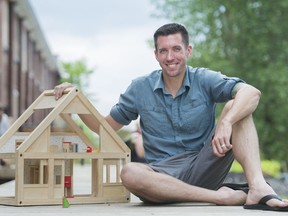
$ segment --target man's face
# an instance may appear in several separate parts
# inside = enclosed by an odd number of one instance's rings
[[[175,33],[177,34],[173,34],[166,36],[159,36],[157,40],[157,50],[154,51],[155,55],[155,56],[161,67],[163,71],[164,75],[166,75],[170,77],[175,77],[185,72],[186,70],[186,64],[187,58],[191,56],[192,52],[192,46],[190,45],[186,48],[182,40],[182,37],[180,33]]]

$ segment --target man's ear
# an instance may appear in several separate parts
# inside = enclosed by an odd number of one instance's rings
[[[192,57],[193,49],[192,45],[189,44],[187,48],[187,52],[186,50],[187,54],[186,52],[187,57]]]
[[[158,62],[159,62],[157,52],[156,48],[154,51],[154,53],[155,57]]]

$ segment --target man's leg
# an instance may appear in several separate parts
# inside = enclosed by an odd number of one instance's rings
[[[276,194],[272,188],[267,184],[263,176],[261,168],[261,163],[259,149],[259,144],[257,132],[254,123],[252,115],[249,115],[243,119],[233,125],[232,142],[233,148],[232,148],[235,158],[242,166],[247,180],[249,185],[249,192],[247,197],[246,204],[254,204],[258,203],[260,199],[266,195],[271,194]],[[283,207],[288,205],[288,204],[278,200],[274,199],[267,202],[268,205],[272,206],[276,206]],[[220,119],[223,117],[229,108],[229,102],[223,110]]]
[[[171,176],[164,174],[156,172],[148,166],[144,164],[136,163],[129,163],[122,169],[121,176],[122,181],[125,187],[131,192],[144,200],[156,203],[186,202],[207,202],[216,204],[221,205],[237,205],[244,204],[246,196],[242,191],[235,191],[229,188],[222,188],[217,191],[194,186],[188,184]]]
[[[243,191],[235,191],[229,188],[225,187],[220,188],[218,191],[202,188],[205,187],[210,188],[208,185],[202,185],[201,179],[204,175],[206,177],[205,173],[199,174],[203,170],[203,166],[202,162],[207,163],[207,157],[213,157],[211,148],[205,147],[205,152],[200,158],[198,164],[196,163],[196,168],[200,169],[198,174],[196,169],[195,172],[191,172],[191,180],[188,181],[192,184],[200,185],[200,187],[191,185],[169,175],[157,172],[145,164],[134,163],[130,163],[123,167],[121,174],[121,178],[124,185],[128,190],[137,196],[147,201],[158,203],[181,202],[208,202],[223,205],[240,205],[245,203],[247,196]],[[210,187],[216,189],[219,184],[219,178],[216,185]],[[207,175],[211,174],[211,170],[206,170]],[[231,163],[230,155],[229,158],[226,163]],[[228,109],[227,108],[223,110],[224,114]],[[217,166],[221,166],[219,162],[217,162]],[[211,159],[211,161],[217,161],[217,160]],[[208,152],[209,156],[205,156]],[[209,164],[210,169],[212,164]],[[225,164],[225,169],[228,167]],[[210,145],[212,144],[208,143],[206,144]]]

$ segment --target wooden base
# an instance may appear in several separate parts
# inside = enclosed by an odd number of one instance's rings
[[[82,195],[80,196],[76,196],[72,198],[67,198],[69,204],[93,204],[114,203],[125,203],[130,202],[130,196],[117,197],[113,198],[114,197],[101,198],[89,196]],[[55,199],[35,200],[28,200],[17,202],[15,197],[3,197],[1,198],[0,199],[0,205],[15,206],[25,206],[46,205],[62,205],[63,201],[63,198],[59,199]]]

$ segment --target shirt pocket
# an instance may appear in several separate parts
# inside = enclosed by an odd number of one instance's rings
[[[148,131],[147,132],[156,136],[163,136],[168,135],[167,132],[171,131],[171,121],[169,118],[166,110],[165,107],[157,106],[145,106],[147,107],[143,108],[142,112],[140,115],[141,121],[142,121],[144,126],[145,126],[144,130]]]
[[[180,108],[181,122],[181,127],[183,131],[191,132],[192,131],[202,131],[204,127],[205,128],[206,128],[212,123],[211,118],[211,110],[210,110],[205,102],[196,104],[191,103],[191,104],[184,105]]]

